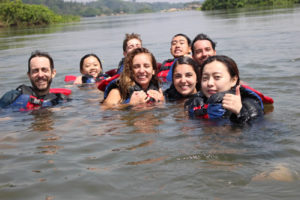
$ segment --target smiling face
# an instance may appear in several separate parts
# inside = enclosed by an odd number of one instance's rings
[[[55,77],[56,73],[55,69],[51,70],[50,63],[49,59],[46,57],[33,57],[30,61],[30,71],[28,72],[28,76],[35,91],[39,96],[43,95],[48,94],[52,80]]]
[[[194,43],[193,57],[196,62],[198,62],[199,65],[201,65],[208,57],[216,55],[216,51],[213,48],[211,42],[208,40],[199,40]]]
[[[132,64],[133,78],[136,83],[137,83],[145,90],[147,89],[152,78],[152,77],[155,73],[154,69],[153,69],[151,57],[149,54],[144,53],[140,53],[140,54],[135,55],[133,59]]]
[[[196,85],[197,81],[197,77],[196,73],[191,65],[185,64],[178,64],[175,68],[173,74],[173,83],[176,89],[181,95],[186,96],[193,94],[194,94],[197,92]]]
[[[177,58],[181,56],[188,55],[191,51],[191,49],[186,38],[183,36],[177,36],[173,38],[171,42],[171,46],[170,51],[174,58]]]
[[[201,90],[206,97],[209,97],[214,94],[220,92],[228,91],[229,90],[234,86],[236,85],[237,81],[237,77],[231,77],[226,66],[221,62],[217,61],[213,61],[213,62],[206,64],[203,69],[201,81]]]
[[[85,58],[82,66],[81,73],[85,75],[90,75],[94,77],[97,77],[100,72],[102,71],[102,67],[100,63],[97,58],[93,57],[95,56],[90,56],[86,58]]]
[[[142,46],[142,44],[140,40],[135,38],[132,39],[131,39],[127,42],[126,51],[124,52],[124,56],[126,56],[128,53],[137,48],[141,48]]]

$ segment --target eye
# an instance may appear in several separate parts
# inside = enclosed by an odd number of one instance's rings
[[[198,50],[196,50],[195,53],[198,54],[202,53],[202,50],[200,49]]]
[[[187,72],[186,77],[192,77],[194,75],[192,73],[188,73]]]
[[[133,65],[133,69],[138,69],[139,67],[139,65],[137,64],[135,65]]]
[[[208,77],[207,76],[203,76],[202,79],[202,81],[207,81],[208,79]]]
[[[40,70],[37,69],[34,69],[33,68],[32,73],[36,73]]]
[[[219,80],[221,79],[221,76],[220,75],[216,75],[215,77],[214,75],[214,79]]]
[[[178,79],[182,77],[181,74],[174,74],[174,79]]]

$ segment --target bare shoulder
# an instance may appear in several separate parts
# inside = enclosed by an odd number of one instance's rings
[[[120,104],[121,100],[121,95],[119,89],[115,88],[116,89],[112,89],[109,93],[107,97],[104,101],[103,104],[108,105],[113,105]]]

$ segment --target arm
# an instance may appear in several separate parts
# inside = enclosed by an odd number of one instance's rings
[[[230,120],[237,123],[244,123],[256,118],[263,116],[263,110],[261,106],[259,101],[255,99],[251,98],[244,98],[242,102],[242,107],[239,114],[233,114],[230,116]]]
[[[230,120],[237,123],[244,123],[250,120],[258,117],[263,115],[263,109],[261,105],[261,103],[259,99],[255,97],[250,95],[245,97],[242,100],[240,93],[240,86],[236,87],[236,94],[226,94],[223,99],[223,107],[228,110],[232,112],[232,115],[230,116]]]
[[[78,85],[78,84],[82,84],[82,76],[77,76],[73,84]]]
[[[8,106],[13,103],[16,99],[16,98],[20,96],[21,92],[17,90],[12,90],[10,91],[5,93],[0,100],[0,108],[4,108]]]
[[[117,105],[121,103],[121,95],[119,89],[115,88],[116,89],[112,89],[109,93],[106,99],[104,100],[103,104],[109,106]]]

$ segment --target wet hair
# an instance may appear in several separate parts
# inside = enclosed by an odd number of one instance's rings
[[[194,39],[191,46],[192,53],[194,54],[194,44],[199,40],[208,40],[210,42],[213,49],[214,50],[215,50],[216,44],[216,42],[215,42],[206,35],[206,34],[201,33],[197,35]]]
[[[140,41],[142,44],[142,41],[139,34],[134,33],[128,34],[128,32],[125,36],[125,39],[123,41],[123,52],[126,52],[127,46],[128,41],[132,39],[136,39]]]
[[[96,54],[92,53],[88,54],[87,54],[82,57],[80,61],[80,73],[83,69],[83,64],[85,59],[89,57],[91,57],[91,56],[96,58],[100,64],[101,71],[102,73],[103,69],[102,64],[100,59]]]
[[[200,81],[199,83],[200,71],[200,65],[199,67],[198,63],[188,56],[181,56],[183,57],[179,57],[174,64],[174,66],[172,72],[172,81],[174,85],[174,79],[173,81],[174,73],[174,72],[176,68],[179,64],[186,64],[192,66],[193,69],[196,74],[197,83],[196,84],[196,89],[198,92],[201,88],[200,82],[201,83]]]
[[[200,79],[197,81],[200,81],[200,84],[202,78],[203,72],[205,65],[206,65],[215,61],[218,61],[224,64],[226,67],[229,73],[231,78],[237,77],[237,80],[236,85],[239,85],[240,79],[239,75],[239,71],[236,62],[234,60],[227,56],[221,55],[210,56],[207,60],[203,61],[205,62],[201,65],[200,72]]]
[[[148,49],[144,48],[136,48],[128,54],[125,58],[124,65],[124,69],[122,73],[121,74],[119,84],[119,88],[121,96],[121,97],[124,101],[126,99],[129,92],[130,87],[134,86],[136,84],[134,79],[133,64],[133,60],[136,55],[142,54],[146,54],[150,56],[153,69],[155,72],[155,73],[152,77],[151,81],[149,82],[151,83],[158,87],[159,87],[159,82],[157,76],[157,71],[158,73],[157,67],[157,63],[155,58],[151,52]]]
[[[31,68],[30,65],[31,60],[36,57],[44,57],[48,58],[48,59],[50,63],[50,67],[52,72],[54,68],[54,63],[52,57],[46,52],[44,52],[37,50],[33,52],[32,51],[30,58],[28,60],[28,69],[27,73],[30,73]]]
[[[172,37],[172,41],[175,37],[181,36],[184,37],[187,41],[188,42],[188,46],[191,46],[191,40],[190,39],[187,35],[180,33],[177,34]]]

